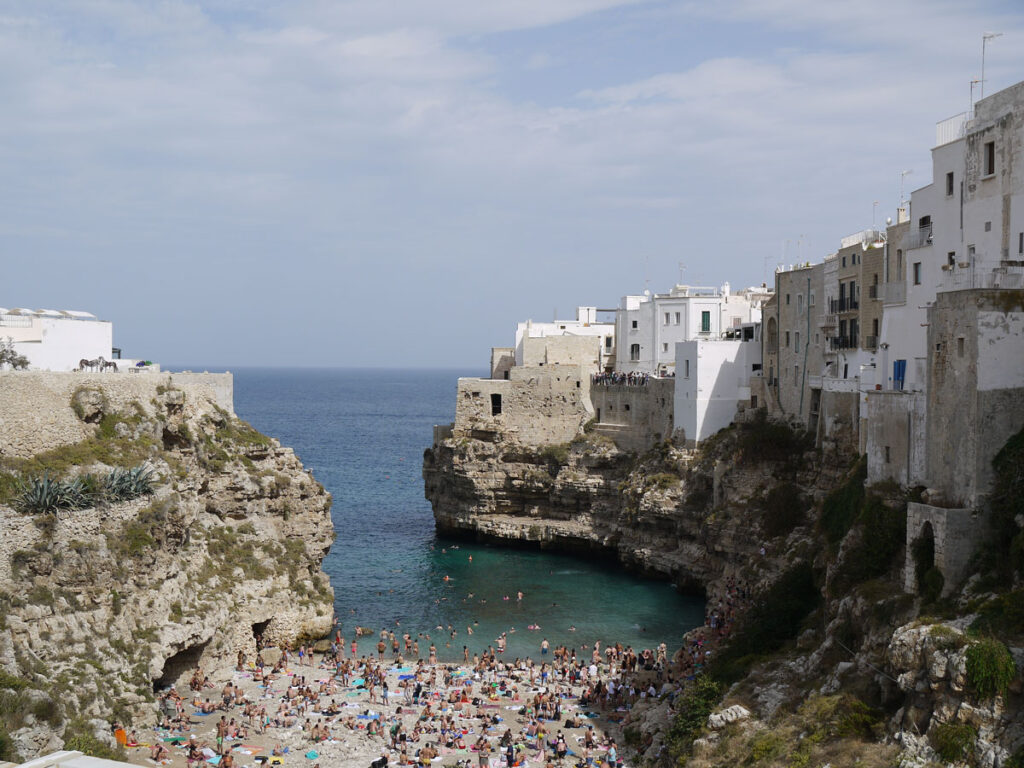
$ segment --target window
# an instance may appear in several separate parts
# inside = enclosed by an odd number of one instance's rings
[[[846,266],[846,258],[847,257],[843,256],[841,262],[841,266],[845,268]]]
[[[631,410],[631,407],[628,403],[624,405],[624,410],[628,412],[629,411]]]
[[[786,330],[785,335],[785,347],[789,349],[790,343],[790,332]]]
[[[800,375],[800,369],[799,365],[795,365],[794,368],[794,381],[799,381]]]
[[[896,275],[894,276],[897,278],[901,277],[903,273],[903,253],[902,249],[897,249]]]
[[[984,224],[984,231],[986,232],[990,232],[992,227],[992,222],[987,220]]]
[[[983,174],[986,176],[990,176],[995,174],[995,150],[994,141],[984,143],[984,149]]]
[[[670,321],[670,313],[665,311],[664,316],[664,323],[665,325],[669,325]]]
[[[681,313],[679,312],[675,312],[674,320],[674,324],[676,325],[680,325],[681,319]]]
[[[947,264],[951,267],[955,266],[956,262],[956,257],[955,250],[947,253]]]
[[[687,358],[684,363],[684,376],[689,379],[690,373],[690,362]]]
[[[957,342],[958,357],[964,357],[965,349],[965,337],[958,337]]]
[[[711,315],[710,311],[701,311],[701,333],[711,333]]]
[[[800,344],[800,334],[799,332],[795,332],[795,348],[799,350]]]
[[[502,414],[502,395],[499,393],[493,393],[490,395],[491,405],[491,415],[496,416]]]
[[[630,361],[638,361],[640,358],[640,344],[632,344],[630,347]]]
[[[946,175],[946,196],[949,197],[954,194],[954,173],[949,171]]]
[[[606,336],[605,339],[605,348],[606,350],[611,349],[612,345],[612,337],[610,336]]]
[[[797,305],[798,311],[798,315],[802,315],[804,307],[803,306],[803,294],[798,294],[797,298],[798,300]]]
[[[913,265],[913,285],[921,285],[921,262],[915,262]]]
[[[1024,254],[1024,231],[1019,234],[1019,239],[1018,254]]]
[[[662,346],[662,351],[663,353],[667,353],[669,348],[669,344],[667,343],[663,343]]]
[[[872,336],[877,337],[879,334],[879,319],[875,317],[872,321]]]
[[[891,459],[890,450],[890,446],[886,446],[884,447],[885,459],[885,463],[890,463],[890,457]]]
[[[787,293],[786,296],[786,305],[790,305],[790,294]]]
[[[633,329],[637,329],[638,327],[638,321],[636,320],[632,320],[631,324],[631,328]]]
[[[811,307],[815,306],[815,294],[812,290],[809,294],[808,302],[808,306]]]

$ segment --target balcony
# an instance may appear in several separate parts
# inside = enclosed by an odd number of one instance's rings
[[[878,336],[869,335],[864,337],[864,349],[872,351],[876,351],[878,344]]]
[[[898,282],[889,282],[882,285],[882,296],[885,304],[906,304],[906,284],[903,280]]]
[[[856,337],[850,336],[837,336],[829,339],[829,345],[831,350],[856,349],[858,345]]]
[[[856,298],[848,297],[842,297],[838,299],[830,299],[829,304],[829,314],[837,314],[859,310],[859,302]]]
[[[905,242],[907,249],[915,249],[930,246],[933,238],[931,225],[907,233]]]
[[[880,286],[876,284],[872,284],[868,289],[869,299],[876,300],[880,298]]]
[[[937,123],[936,128],[936,147],[955,141],[965,136],[966,126],[970,116],[966,111],[958,114]]]

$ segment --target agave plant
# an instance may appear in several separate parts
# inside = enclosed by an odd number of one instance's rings
[[[152,470],[144,465],[130,469],[116,468],[107,475],[104,488],[106,497],[112,501],[125,501],[152,493]]]
[[[61,509],[76,508],[84,499],[81,482],[76,480],[69,483],[50,477],[48,472],[41,477],[32,477],[22,482],[19,494],[14,501],[15,508],[24,513],[51,513]]]

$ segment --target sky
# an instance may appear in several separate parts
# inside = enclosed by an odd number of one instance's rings
[[[614,308],[624,294],[667,291],[676,283],[743,286],[771,282],[775,264],[822,260],[842,237],[894,217],[904,170],[906,192],[930,182],[935,123],[970,107],[970,80],[980,78],[982,33],[1003,33],[988,44],[985,75],[988,94],[1024,79],[1024,9],[1018,1],[611,0],[0,0],[0,306],[88,310],[114,323],[115,342],[127,356],[217,368],[252,365],[486,368],[490,347],[511,345],[516,321],[573,318],[577,304]]]

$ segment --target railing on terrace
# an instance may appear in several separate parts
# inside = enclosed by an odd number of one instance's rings
[[[883,291],[882,291],[884,303],[889,304],[904,304],[906,301],[906,283],[902,281],[897,282],[890,282],[883,284]]]
[[[0,314],[0,327],[23,328],[32,327],[32,317],[28,316],[4,314]]]
[[[830,314],[836,314],[845,312],[856,311],[859,307],[859,301],[851,297],[841,297],[840,299],[830,299]]]
[[[968,112],[963,112],[936,123],[936,147],[944,145],[961,138],[965,135],[966,126],[970,116]]]
[[[916,249],[931,245],[933,236],[932,231],[932,226],[928,226],[919,228],[908,233],[906,243],[908,249]]]
[[[834,350],[845,349],[854,349],[858,346],[856,337],[846,335],[848,336],[838,336],[830,338],[830,348]]]
[[[613,373],[600,373],[591,375],[591,384],[598,386],[646,386],[650,383],[651,379],[659,378],[647,373],[631,373],[615,372]]]

